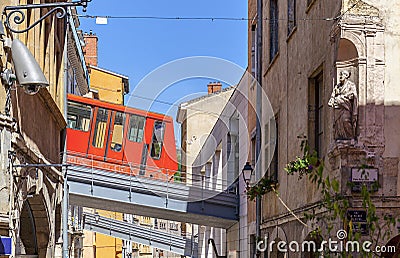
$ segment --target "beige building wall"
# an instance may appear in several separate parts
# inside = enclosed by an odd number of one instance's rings
[[[195,99],[180,104],[177,116],[177,120],[181,125],[182,130],[181,135],[181,143],[183,152],[182,155],[182,170],[186,178],[188,183],[199,183],[199,175],[195,178],[192,177],[192,164],[199,152],[203,144],[207,138],[216,121],[219,119],[220,113],[231,96],[234,88],[227,88],[227,89]]]
[[[312,145],[311,120],[313,106],[310,92],[316,82],[321,84],[320,99],[322,108],[320,128],[323,132],[320,155],[325,158],[325,173],[340,179],[342,192],[351,195],[353,200],[357,200],[357,195],[346,186],[351,176],[350,171],[352,167],[360,167],[368,157],[373,157],[373,161],[367,164],[378,169],[380,188],[376,195],[399,196],[399,146],[397,138],[400,122],[398,115],[400,92],[395,82],[399,80],[398,68],[400,59],[399,47],[400,43],[398,21],[399,14],[398,1],[354,1],[350,0],[338,1],[321,0],[305,1],[296,1],[296,26],[288,30],[288,1],[278,1],[278,28],[277,53],[271,57],[271,35],[270,4],[273,0],[264,2],[263,17],[268,21],[263,25],[262,85],[269,98],[277,118],[278,132],[276,139],[278,146],[277,158],[279,193],[286,205],[302,218],[302,214],[308,210],[310,206],[320,200],[320,192],[305,178],[299,181],[297,176],[288,176],[284,169],[285,165],[297,156],[301,156],[299,135],[306,135]],[[352,141],[335,141],[334,136],[334,127],[335,115],[334,110],[327,105],[334,85],[338,82],[338,72],[349,69],[352,73],[350,80],[356,83],[359,100],[357,131],[357,139]],[[263,196],[262,201],[261,234],[289,242],[293,240],[303,240],[311,230],[299,223],[280,202],[274,193],[270,192]],[[377,213],[382,218],[387,211],[398,218],[400,211],[388,208],[396,206],[395,202],[384,206]],[[265,165],[266,133],[267,121],[262,119],[262,161]],[[249,235],[255,234],[255,206],[249,209]],[[253,22],[249,22],[249,71],[252,71],[251,47],[254,43],[251,32]],[[256,12],[255,0],[249,0],[249,18],[253,18]],[[249,113],[249,132],[255,129],[255,114]],[[290,252],[289,256],[298,257],[302,254]],[[269,166],[263,165],[263,171],[267,171]],[[249,88],[251,97],[253,89]],[[250,97],[254,104],[256,99]]]

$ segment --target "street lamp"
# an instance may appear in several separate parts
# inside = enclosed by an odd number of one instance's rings
[[[11,69],[6,68],[0,72],[2,83],[9,87],[16,81],[17,81],[27,94],[32,95],[38,93],[41,88],[49,86],[49,84],[42,71],[39,65],[27,47],[18,39],[2,39],[5,35],[5,31],[1,20],[0,29],[0,39],[3,43],[4,48],[10,49],[12,54],[12,61],[14,65],[15,74]],[[11,31],[13,33],[22,33],[27,32],[49,16],[57,12],[56,18],[61,19],[66,16],[66,7],[77,6],[82,6],[84,11],[86,11],[87,4],[93,0],[79,0],[81,1],[67,2],[61,2],[38,4],[33,4],[14,6],[5,6],[2,14],[6,17],[4,24],[7,30]],[[46,7],[49,11],[25,29],[19,30],[14,29],[10,24],[10,20],[13,16],[13,22],[18,25],[25,21],[25,15],[22,10],[40,9]]]
[[[246,184],[246,187],[249,188],[249,186],[253,170],[253,169],[249,162],[246,162],[246,163],[243,169],[242,170],[242,175],[244,180]]]

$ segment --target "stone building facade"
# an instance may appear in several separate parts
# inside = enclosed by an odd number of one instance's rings
[[[306,135],[309,145],[325,161],[324,174],[337,179],[340,183],[340,193],[348,197],[351,210],[363,210],[360,194],[347,184],[355,182],[355,170],[364,167],[371,168],[376,174],[379,188],[371,194],[380,222],[385,217],[399,217],[400,211],[397,207],[399,202],[399,162],[400,152],[397,138],[400,122],[397,112],[400,98],[400,92],[395,82],[400,80],[398,70],[400,58],[400,28],[396,25],[399,18],[399,3],[395,1],[354,0],[332,1],[327,0],[289,1],[263,0],[263,17],[266,21],[263,25],[262,40],[262,86],[270,101],[275,114],[277,129],[277,136],[269,136],[269,121],[261,121],[262,134],[261,153],[264,173],[277,179],[279,195],[281,202],[275,192],[269,192],[262,197],[261,219],[261,237],[267,236],[270,241],[304,241],[314,228],[309,222],[306,227],[291,212],[305,222],[304,212],[318,212],[316,207],[321,199],[321,191],[305,177],[300,180],[295,176],[288,175],[284,169],[287,163],[302,155],[300,148],[301,137]],[[355,84],[358,103],[354,136],[346,139],[335,137],[335,132],[342,123],[336,109],[327,105],[333,90],[339,82],[340,73],[346,70],[350,72],[349,80]],[[249,72],[253,71],[256,66],[255,53],[256,1],[249,0]],[[300,257],[307,254],[289,251],[285,253],[267,249],[264,254],[270,257]],[[255,208],[250,201],[249,206],[249,236],[255,235]],[[396,225],[391,227],[391,243],[398,242]],[[249,113],[249,132],[255,127],[255,113]],[[347,223],[338,220],[333,230],[344,229],[348,230]],[[251,257],[256,254],[256,241],[252,241],[249,248]],[[373,245],[385,245],[390,239],[381,238]],[[268,142],[277,140],[275,149],[269,149]],[[250,101],[255,102],[254,92],[249,88]],[[367,180],[374,180],[370,174]]]
[[[200,170],[194,171],[193,164],[200,153],[204,152],[204,145],[215,125],[220,118],[225,106],[229,101],[234,91],[234,87],[222,89],[222,83],[218,82],[210,82],[207,86],[208,95],[203,96],[190,100],[186,102],[180,103],[177,115],[177,122],[181,124],[182,176],[187,184],[200,186],[203,182]],[[207,226],[188,224],[183,225],[185,233],[190,236],[198,236],[198,251],[197,255],[200,257],[215,257],[212,247],[208,244],[208,239],[213,238],[215,242],[219,254],[227,252],[224,246],[226,239],[226,230]],[[213,171],[214,175],[211,174],[210,165],[208,165],[204,176],[209,179],[218,174],[222,177],[222,171],[218,171],[218,165],[213,165],[217,167]],[[205,184],[212,184],[205,179]]]
[[[56,19],[53,15],[26,32],[17,34],[10,31],[6,28],[0,44],[0,68],[2,73],[6,68],[16,71],[14,65],[11,61],[11,50],[8,43],[18,39],[28,48],[39,65],[49,83],[48,87],[40,89],[38,93],[32,96],[25,93],[18,80],[11,85],[7,85],[3,79],[0,91],[1,151],[0,174],[0,235],[11,237],[12,243],[12,257],[18,257],[30,255],[29,257],[61,257],[62,238],[61,215],[61,205],[63,194],[63,175],[61,169],[50,165],[62,163],[62,153],[64,149],[66,120],[65,115],[65,91],[66,79],[64,69],[66,60],[65,55],[67,36],[65,28],[65,19]],[[26,18],[20,25],[10,24],[15,29],[24,29],[33,24],[43,14],[43,10],[37,9],[23,11]],[[42,3],[51,1],[12,1],[5,0],[0,3],[1,11],[6,6],[11,6]],[[34,167],[39,164],[43,167]]]

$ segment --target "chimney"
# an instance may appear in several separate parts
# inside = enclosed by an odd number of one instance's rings
[[[98,48],[97,44],[98,42],[98,38],[96,34],[95,34],[90,30],[89,34],[87,33],[84,34],[84,38],[85,46],[83,47],[84,57],[85,61],[87,65],[96,66],[98,65]]]
[[[208,94],[212,94],[216,92],[220,92],[222,89],[222,83],[220,82],[211,82],[207,85],[208,89]]]

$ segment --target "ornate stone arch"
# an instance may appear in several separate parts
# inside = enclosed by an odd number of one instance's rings
[[[37,255],[40,257],[46,257],[47,255],[50,236],[50,226],[49,213],[43,194],[35,194],[35,195],[27,197],[22,206],[20,213],[20,230],[19,234],[23,245],[22,252],[25,252],[25,254]],[[29,225],[29,227],[25,227],[24,225]]]
[[[340,37],[339,41],[343,39],[346,40],[350,41],[355,47],[357,51],[359,58],[365,58],[366,56],[365,46],[365,42],[363,38],[361,37],[362,33],[361,31],[355,31],[344,28],[342,28]]]
[[[269,253],[268,257],[275,258],[285,258],[289,257],[287,251],[286,253],[278,252],[276,247],[279,241],[283,241],[287,243],[285,244],[288,244],[287,237],[284,231],[281,227],[277,226],[276,226],[269,237],[271,242],[272,241],[275,241],[275,243],[276,244],[272,245],[272,250],[269,245],[268,247],[268,253]],[[270,244],[272,242],[268,243]]]

